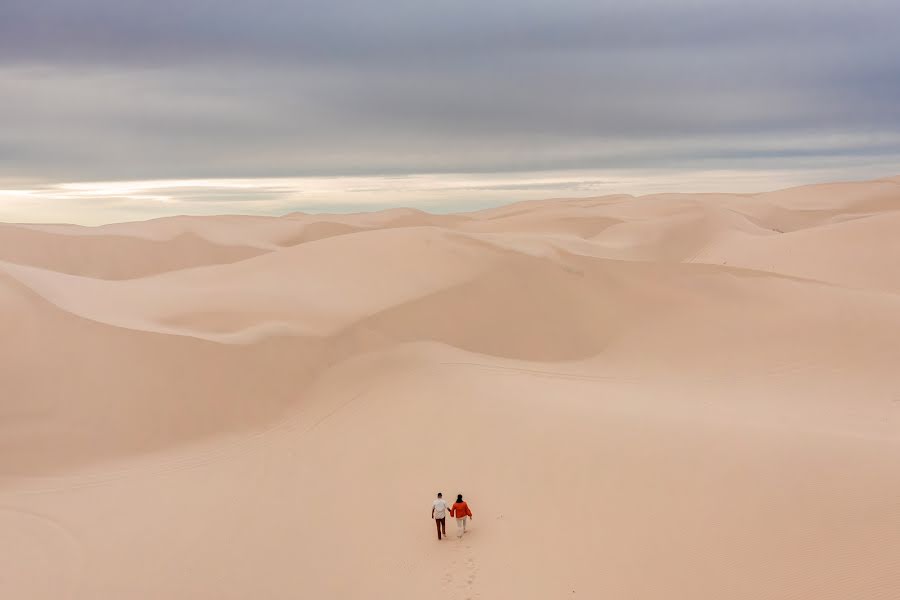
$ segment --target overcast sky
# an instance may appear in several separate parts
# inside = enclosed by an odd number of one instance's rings
[[[100,222],[177,213],[248,212],[275,214],[301,209],[342,210],[403,204],[448,211],[536,197],[671,190],[760,190],[806,182],[900,174],[900,3],[895,0],[697,0],[693,1],[511,0],[379,0],[0,0],[0,220]]]

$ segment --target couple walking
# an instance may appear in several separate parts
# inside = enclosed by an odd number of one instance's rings
[[[437,499],[433,502],[432,517],[436,523],[438,539],[442,540],[442,534],[446,536],[446,529],[445,525],[446,517],[446,512],[449,510],[451,516],[456,517],[457,529],[457,538],[461,538],[466,531],[466,524],[467,518],[472,518],[472,513],[467,504],[463,499],[463,495],[459,494],[455,503],[448,508],[447,502],[443,499],[442,493],[438,492]]]

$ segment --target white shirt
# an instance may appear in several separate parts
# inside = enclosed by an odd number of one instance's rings
[[[445,511],[447,508],[447,504],[445,500],[441,499],[436,499],[433,503],[434,518],[438,519],[445,518]]]

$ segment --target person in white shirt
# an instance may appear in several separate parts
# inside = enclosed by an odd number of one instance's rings
[[[434,499],[432,510],[432,517],[435,521],[437,529],[437,535],[439,540],[443,539],[441,534],[446,535],[446,511],[448,506],[442,497],[442,493],[438,492],[436,501]]]

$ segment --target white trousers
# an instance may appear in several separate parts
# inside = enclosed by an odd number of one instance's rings
[[[457,537],[462,537],[466,530],[466,525],[467,517],[460,518],[456,518],[457,528]]]

